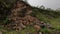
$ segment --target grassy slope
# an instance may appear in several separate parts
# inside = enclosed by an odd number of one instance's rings
[[[41,19],[41,20],[51,24],[52,26],[53,27],[57,29],[60,29],[60,18],[53,18],[49,19],[44,15],[40,13],[40,16],[38,13],[37,18]]]
[[[51,25],[57,29],[60,29],[60,18],[53,18],[55,19],[50,19],[50,21]]]
[[[38,8],[35,8],[33,9],[34,12],[37,12],[35,14],[37,18],[47,23],[50,23],[52,25],[52,27],[54,27],[55,29],[60,29],[60,16],[59,17],[60,13],[59,12],[50,11],[49,10],[47,11],[48,10],[38,9]],[[45,12],[44,14],[43,12]],[[59,13],[59,14],[58,14]],[[49,14],[49,15],[48,14]],[[48,16],[47,15],[48,15]]]

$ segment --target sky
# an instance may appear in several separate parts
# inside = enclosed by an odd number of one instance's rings
[[[55,9],[60,8],[60,0],[27,0],[30,5],[33,6],[37,6],[35,7],[39,6],[38,7],[42,5],[46,7],[47,8]]]

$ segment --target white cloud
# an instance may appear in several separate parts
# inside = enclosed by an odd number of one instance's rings
[[[54,9],[59,8],[60,8],[60,0],[27,0],[30,5],[35,6],[39,6],[44,5],[46,7]]]

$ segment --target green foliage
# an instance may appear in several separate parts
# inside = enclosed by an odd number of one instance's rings
[[[40,32],[43,32],[43,34],[52,34],[55,30],[56,29],[53,30],[45,28],[40,30],[42,31]]]
[[[0,22],[3,23],[7,23],[8,21],[7,17],[10,13],[10,9],[12,5],[13,4],[17,1],[15,0],[0,0]]]
[[[16,0],[0,0],[0,3],[4,4],[2,5],[8,8],[10,8],[12,4],[16,2]]]
[[[60,21],[60,18],[53,18],[55,19],[51,19],[49,20],[53,28],[54,27],[56,29],[60,29],[60,23],[59,25]]]
[[[35,27],[29,26],[27,26],[24,30],[16,31],[12,31],[14,30],[3,32],[3,34],[23,34],[32,33],[36,31],[34,28]]]

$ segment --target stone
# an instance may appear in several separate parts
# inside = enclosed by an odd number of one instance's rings
[[[34,34],[37,34],[37,32],[34,32]]]
[[[34,27],[36,30],[40,30],[41,29],[40,26],[36,25],[34,25]]]
[[[2,34],[1,30],[0,33],[1,34]]]
[[[42,32],[39,32],[39,34],[42,34]]]

